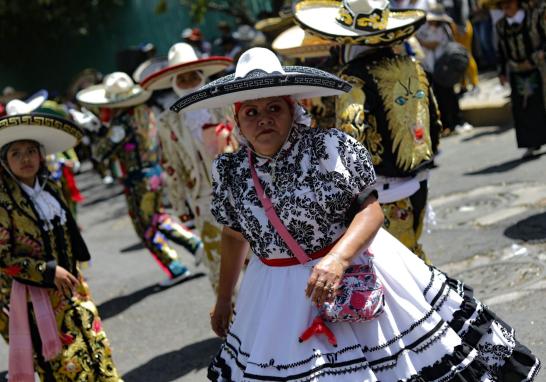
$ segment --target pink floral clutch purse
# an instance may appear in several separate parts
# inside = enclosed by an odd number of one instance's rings
[[[320,315],[325,321],[332,322],[360,322],[372,320],[378,316],[383,312],[384,304],[384,292],[383,285],[377,277],[373,269],[372,255],[368,255],[370,260],[369,264],[351,265],[345,272],[338,289],[333,303],[324,303],[319,309]]]

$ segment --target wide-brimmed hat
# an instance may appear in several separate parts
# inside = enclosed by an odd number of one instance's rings
[[[71,100],[75,98],[77,92],[92,85],[95,85],[101,83],[103,79],[102,73],[97,70],[93,68],[86,68],[76,74],[72,80],[67,88],[67,95]]]
[[[20,114],[7,116],[0,118],[0,148],[7,144],[20,140],[30,140],[39,142],[44,148],[46,155],[64,151],[75,146],[82,137],[82,133],[81,129],[71,122],[63,118],[46,114],[32,113],[30,114]]]
[[[300,27],[296,25],[283,32],[273,41],[272,46],[273,50],[285,57],[290,58],[303,58],[324,57],[329,56],[331,47],[337,45],[335,42],[312,35],[306,32]]]
[[[448,23],[452,23],[453,19],[446,13],[445,8],[442,4],[433,4],[435,5],[431,5],[427,12],[426,19],[428,21],[432,21]]]
[[[181,98],[170,109],[177,112],[183,109],[187,111],[203,108],[211,108],[224,107],[234,103],[248,100],[288,95],[298,99],[337,95],[347,92],[352,88],[350,84],[331,74],[318,69],[301,66],[282,66],[278,58],[272,51],[265,48],[252,48],[242,54],[237,64],[235,73],[220,78]]]
[[[157,57],[153,57],[141,63],[133,73],[132,77],[135,82],[139,83],[152,74],[157,72],[165,68],[169,65],[168,60],[166,56],[161,56]]]
[[[176,43],[169,49],[167,66],[150,74],[139,83],[145,90],[157,90],[166,89],[172,87],[172,79],[179,74],[200,70],[206,78],[224,70],[232,64],[232,59],[228,57],[218,56],[214,56],[200,59],[192,46],[186,43]]]
[[[321,37],[336,41],[340,44],[353,44],[373,46],[386,46],[403,40],[411,36],[426,21],[426,11],[414,9],[400,10],[390,10],[389,0],[351,0],[335,1],[313,0],[302,0],[293,4],[293,11],[296,21],[305,30]]]
[[[293,23],[293,18],[290,14],[290,16],[284,16],[272,17],[260,20],[253,26],[258,31],[268,34],[277,34],[285,30],[290,27]]]
[[[39,108],[48,98],[48,94],[47,90],[43,89],[38,91],[29,97],[25,101],[18,99],[14,99],[10,101],[6,104],[5,110],[7,115],[23,114],[27,114],[32,112]]]
[[[117,108],[124,108],[139,105],[147,101],[152,94],[134,83],[130,76],[122,72],[114,72],[104,77],[103,84],[91,86],[82,90],[77,93],[76,98],[78,102],[86,106],[94,107]]]

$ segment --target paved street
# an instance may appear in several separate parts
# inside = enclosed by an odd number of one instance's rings
[[[521,340],[546,361],[546,272],[546,150],[536,159],[525,161],[519,160],[523,151],[516,149],[514,130],[500,127],[480,127],[468,133],[444,139],[441,146],[442,152],[437,162],[438,166],[431,174],[431,202],[436,221],[429,225],[430,233],[424,235],[423,243],[426,251],[437,266],[473,285],[477,294],[501,316],[515,327]],[[150,255],[139,244],[126,213],[123,196],[119,187],[106,188],[94,174],[88,171],[79,176],[80,185],[87,198],[80,210],[79,220],[86,240],[94,257],[90,267],[84,271],[98,305],[112,345],[119,370],[127,382],[204,381],[208,362],[220,344],[209,328],[208,312],[214,298],[207,279],[197,272],[205,269],[198,268],[194,279],[167,290],[160,290],[155,286],[164,276]],[[0,346],[0,370],[7,370],[7,347],[3,342]],[[183,260],[193,267],[193,259],[183,252]],[[538,380],[546,382],[546,370]]]

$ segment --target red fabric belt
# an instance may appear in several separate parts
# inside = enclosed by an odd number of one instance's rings
[[[290,266],[297,265],[301,264],[296,257],[286,258],[278,258],[268,259],[260,257],[260,260],[265,264],[269,266],[278,267]],[[339,238],[333,242],[326,247],[312,254],[308,255],[313,260],[323,257],[328,254],[339,240]]]

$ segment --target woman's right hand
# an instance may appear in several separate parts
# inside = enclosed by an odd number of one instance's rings
[[[233,309],[231,299],[218,299],[215,305],[210,313],[211,326],[213,331],[220,337],[224,338],[226,337]]]
[[[60,266],[56,266],[55,275],[55,280],[54,282],[58,290],[66,296],[70,297],[78,286],[79,286],[79,282],[77,278],[72,275],[69,271]]]

